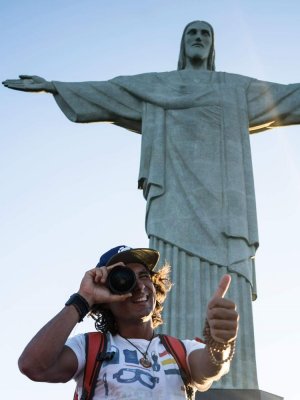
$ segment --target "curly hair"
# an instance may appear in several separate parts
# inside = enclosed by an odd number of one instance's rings
[[[163,308],[163,304],[166,298],[167,294],[170,290],[172,286],[171,281],[169,277],[170,273],[170,266],[166,264],[157,271],[150,271],[151,280],[155,288],[156,294],[156,301],[154,310],[152,315],[152,319],[153,327],[155,328],[164,323],[161,314]],[[104,333],[109,332],[114,335],[118,333],[118,328],[114,316],[111,311],[100,304],[95,304],[92,308],[89,314],[95,321],[95,327],[97,331]]]

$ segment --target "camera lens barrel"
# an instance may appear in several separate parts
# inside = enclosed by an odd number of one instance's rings
[[[134,288],[136,284],[136,277],[134,272],[130,268],[123,266],[115,266],[109,273],[107,279],[107,283],[108,287],[112,293],[119,294],[125,294],[131,292]]]

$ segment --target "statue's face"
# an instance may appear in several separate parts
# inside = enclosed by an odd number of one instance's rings
[[[185,33],[184,39],[185,49],[185,55],[187,59],[191,61],[194,60],[207,60],[209,55],[212,44],[212,33],[209,26],[203,22],[198,21],[191,24],[187,29]]]

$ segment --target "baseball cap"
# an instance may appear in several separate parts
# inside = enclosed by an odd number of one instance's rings
[[[159,257],[159,252],[153,249],[147,248],[132,248],[126,245],[123,245],[112,248],[101,256],[99,261],[96,267],[108,266],[114,264],[118,262],[131,263],[140,263],[146,266],[149,270],[153,270],[157,264]]]

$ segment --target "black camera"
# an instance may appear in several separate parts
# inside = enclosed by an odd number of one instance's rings
[[[134,272],[130,268],[123,266],[117,266],[109,271],[107,279],[107,283],[108,287],[112,293],[119,294],[125,294],[131,292],[134,288],[136,284],[136,277]]]

